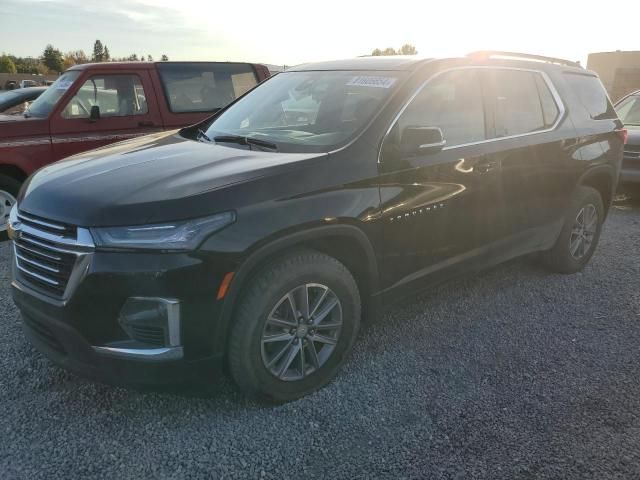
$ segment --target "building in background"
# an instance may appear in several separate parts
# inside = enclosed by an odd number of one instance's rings
[[[640,51],[618,51],[612,52],[601,52],[589,54],[588,59],[587,68],[596,72],[600,77],[612,100],[615,102],[630,92],[640,89]]]

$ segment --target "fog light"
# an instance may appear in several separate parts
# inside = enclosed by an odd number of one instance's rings
[[[150,345],[171,347],[180,345],[180,305],[178,300],[162,298],[130,297],[125,303],[120,312],[118,320],[123,329],[133,340]]]

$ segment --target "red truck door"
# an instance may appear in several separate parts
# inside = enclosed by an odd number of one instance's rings
[[[50,129],[54,161],[78,153],[121,140],[150,133],[162,129],[162,122],[158,109],[156,97],[150,81],[148,70],[133,70],[121,69],[107,71],[91,70],[85,73],[84,77],[78,82],[74,94],[65,102],[59,106],[50,118]],[[91,111],[94,106],[99,107],[100,119],[91,119]]]

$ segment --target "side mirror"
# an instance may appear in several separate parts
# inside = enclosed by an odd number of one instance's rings
[[[90,122],[95,122],[100,119],[100,109],[98,105],[95,105],[91,107],[89,119]]]
[[[401,148],[404,153],[413,154],[419,154],[434,153],[440,151],[446,144],[442,130],[438,127],[408,126],[403,129],[401,137]]]

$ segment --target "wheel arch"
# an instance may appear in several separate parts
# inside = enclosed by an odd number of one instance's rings
[[[19,167],[15,165],[11,164],[0,164],[0,174],[8,176],[21,183],[22,183],[26,180],[28,176],[26,172],[25,172]]]
[[[307,248],[322,252],[335,258],[346,266],[354,277],[360,291],[363,309],[363,316],[377,311],[376,299],[372,296],[379,290],[379,276],[377,262],[374,249],[367,235],[359,227],[343,224],[317,227],[279,237],[261,246],[251,253],[235,272],[222,306],[221,313],[222,338],[224,338],[224,348],[226,352],[228,336],[238,298],[247,282],[255,272],[270,262],[285,254],[293,248]]]
[[[616,178],[615,173],[612,167],[608,165],[602,165],[590,169],[581,176],[577,184],[579,186],[587,186],[593,188],[599,192],[601,196],[605,210],[605,217],[607,214],[610,206],[612,202],[615,191],[616,183]]]

